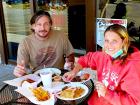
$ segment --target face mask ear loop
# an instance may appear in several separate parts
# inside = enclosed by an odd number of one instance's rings
[[[121,49],[113,55],[112,58],[115,59],[121,55],[123,54],[123,50]]]

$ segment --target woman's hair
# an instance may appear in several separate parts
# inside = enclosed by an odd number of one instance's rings
[[[32,17],[30,21],[30,24],[33,25],[39,18],[43,16],[47,16],[50,21],[51,26],[52,24],[52,19],[49,13],[45,11],[41,10],[39,10],[39,11],[35,13]]]
[[[108,27],[107,28],[104,33],[104,36],[106,32],[109,31],[116,32],[114,33],[118,34],[123,41],[123,46],[122,47],[123,53],[121,57],[123,57],[128,55],[128,49],[130,45],[129,35],[128,34],[127,30],[124,26],[117,24],[113,24],[115,25],[111,25]]]

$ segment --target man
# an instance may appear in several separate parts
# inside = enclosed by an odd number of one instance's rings
[[[42,11],[37,11],[39,12],[35,13],[33,17],[31,18],[30,23],[31,24],[33,33],[24,39],[19,45],[17,59],[17,65],[14,70],[14,75],[17,77],[23,76],[23,75],[27,74],[27,68],[30,68],[33,72],[39,69],[41,69],[45,67],[50,67],[63,68],[64,66],[65,59],[67,59],[67,63],[70,63],[70,68],[72,68],[74,63],[74,50],[67,36],[63,33],[59,31],[53,30],[51,28],[52,24],[52,20],[50,15],[48,12]]]

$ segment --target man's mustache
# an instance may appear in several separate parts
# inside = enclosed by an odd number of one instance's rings
[[[38,31],[41,32],[48,32],[45,30],[40,30],[42,31]]]

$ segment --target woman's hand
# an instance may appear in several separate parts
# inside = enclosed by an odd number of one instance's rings
[[[73,71],[71,71],[66,73],[63,75],[63,77],[64,81],[68,82],[72,80],[76,75],[77,73]]]
[[[100,96],[104,97],[106,94],[107,90],[106,86],[102,83],[98,81],[95,83],[96,90],[97,89],[98,94],[99,98]]]
[[[64,81],[68,82],[72,80],[76,75],[79,71],[83,69],[81,65],[77,63],[72,71],[65,73],[63,76]]]

